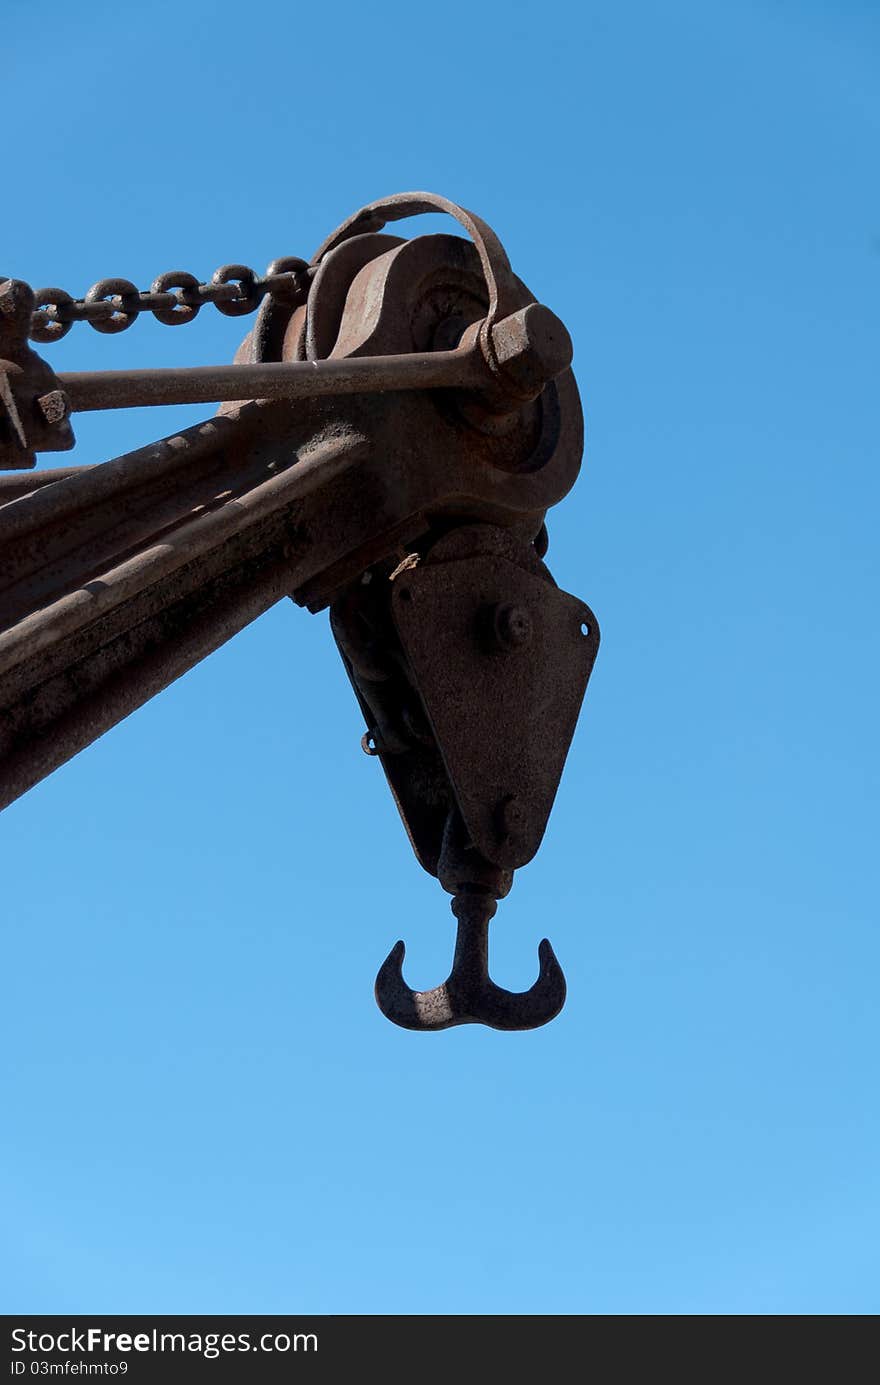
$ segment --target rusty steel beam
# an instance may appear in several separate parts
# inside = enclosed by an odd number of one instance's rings
[[[159,614],[139,621],[136,627],[101,648],[99,660],[78,660],[80,683],[76,696],[43,723],[43,734],[38,731],[5,753],[0,778],[0,809],[8,805],[233,637],[289,593],[297,575],[289,560],[269,554],[260,564],[246,564],[212,582],[204,574],[197,602],[183,597],[177,604],[169,602]],[[8,724],[16,708],[0,714]]]
[[[194,563],[227,540],[275,512],[302,499],[317,486],[330,483],[344,467],[357,459],[357,454],[331,443],[314,449],[294,467],[261,482],[245,493],[201,514],[183,520],[132,555],[101,572],[99,581],[86,582],[15,623],[10,629],[0,633],[0,676],[129,601],[132,597],[175,573],[180,568]]]

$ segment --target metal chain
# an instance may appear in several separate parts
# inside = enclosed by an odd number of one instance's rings
[[[58,341],[67,334],[74,322],[86,321],[97,331],[108,334],[118,333],[130,327],[142,312],[152,312],[159,322],[174,326],[192,322],[204,303],[213,303],[223,315],[238,316],[256,311],[265,296],[292,305],[304,302],[317,268],[296,257],[284,257],[273,261],[262,278],[253,269],[241,264],[228,264],[216,269],[209,282],[201,283],[194,275],[181,271],[168,271],[158,276],[148,291],[141,291],[130,281],[120,278],[107,278],[94,283],[83,299],[76,299],[60,288],[37,289],[29,334],[32,340],[43,343]]]

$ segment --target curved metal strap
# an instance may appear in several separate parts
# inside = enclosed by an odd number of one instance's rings
[[[477,249],[485,277],[489,295],[489,306],[486,321],[487,325],[514,312],[521,304],[521,297],[506,252],[493,230],[479,217],[442,196],[426,192],[400,193],[368,204],[348,219],[327,238],[313,257],[312,264],[317,265],[321,259],[343,242],[355,236],[381,230],[387,223],[426,213],[446,213],[458,221],[468,233]]]

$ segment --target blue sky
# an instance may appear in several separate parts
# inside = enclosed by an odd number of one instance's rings
[[[284,603],[4,813],[0,1303],[7,1312],[870,1313],[880,1308],[880,1114],[877,1096],[877,552],[880,277],[878,12],[863,3],[475,4],[305,7],[270,4],[32,5],[8,3],[3,84],[22,133],[7,148],[2,272],[81,293],[98,277],[124,275],[146,286],[159,271],[308,254],[354,208],[387,192],[429,187],[474,208],[499,231],[518,273],[570,326],[587,420],[587,452],[577,488],[549,519],[553,575],[596,609],[604,639],[547,837],[493,924],[493,973],[505,986],[532,983],[538,938],[549,934],[569,978],[569,1003],[552,1026],[519,1036],[468,1027],[425,1038],[393,1028],[375,1010],[372,978],[395,938],[406,937],[409,981],[426,988],[446,976],[454,938],[447,898],[414,861],[377,766],[358,750],[362,724],[325,621]],[[143,321],[115,339],[79,327],[50,352],[58,370],[231,360],[243,326],[208,310],[184,332]],[[80,416],[75,462],[100,461],[210,413],[207,409]]]

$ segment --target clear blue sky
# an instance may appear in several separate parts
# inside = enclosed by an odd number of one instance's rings
[[[414,861],[376,763],[360,754],[361,720],[325,621],[283,604],[3,814],[2,1235],[1,1306],[8,1312],[868,1313],[880,1309],[880,1122],[878,1108],[877,612],[880,17],[868,2],[468,5],[154,3],[136,7],[7,3],[3,63],[7,113],[21,132],[5,146],[2,272],[81,293],[99,276],[124,275],[145,286],[159,271],[307,254],[358,205],[393,191],[429,187],[473,207],[500,232],[518,272],[571,327],[589,435],[580,483],[550,520],[552,571],[598,612],[604,640],[544,848],[498,912],[493,967],[503,985],[531,984],[539,937],[549,934],[570,980],[567,1008],[546,1030],[509,1036],[473,1026],[423,1038],[391,1027],[373,1005],[372,980],[391,943],[405,936],[410,982],[427,988],[446,976],[454,938],[447,898]],[[58,370],[230,360],[244,327],[207,309],[185,332],[143,321],[122,338],[76,329],[51,354]],[[80,417],[75,462],[99,461],[210,413],[206,409]]]

